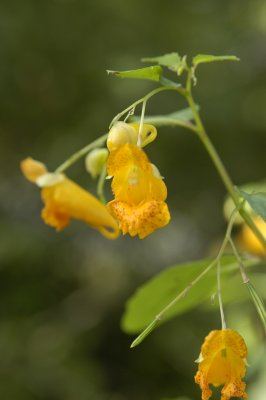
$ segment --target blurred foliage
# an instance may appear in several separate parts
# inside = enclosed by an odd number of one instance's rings
[[[132,338],[120,332],[119,323],[125,301],[139,284],[168,265],[203,257],[214,250],[225,228],[222,212],[225,191],[204,151],[193,135],[181,128],[161,128],[158,139],[147,151],[165,178],[169,189],[169,203],[173,215],[171,225],[142,241],[125,237],[111,243],[82,224],[75,223],[59,235],[41,222],[39,215],[41,205],[38,190],[21,177],[18,166],[21,159],[29,155],[45,162],[52,170],[73,152],[108,130],[111,118],[153,87],[153,82],[119,81],[106,74],[105,69],[124,70],[143,67],[139,59],[175,51],[192,57],[197,54],[236,54],[242,62],[202,66],[197,72],[198,82],[195,95],[208,131],[236,183],[265,179],[266,79],[266,6],[264,0],[205,0],[169,1],[111,0],[107,2],[82,0],[2,0],[0,4],[0,180],[0,233],[1,237],[0,252],[0,394],[2,399],[23,400],[142,400],[201,396],[192,379],[196,369],[194,361],[198,356],[203,337],[220,323],[216,310],[189,312],[157,329],[143,345],[133,351],[128,350]],[[231,328],[240,330],[250,346],[250,380],[264,391],[262,366],[264,357],[256,358],[261,352],[263,331],[250,301],[245,308],[229,305],[225,311],[231,315]],[[175,94],[163,93],[148,103],[147,114],[171,113],[185,105]],[[68,174],[91,190],[96,190],[79,162]],[[264,395],[254,389],[253,400],[261,400]]]
[[[212,260],[208,259],[190,263],[181,264],[163,269],[164,270],[142,286],[137,289],[136,293],[127,301],[126,308],[122,321],[122,326],[125,332],[132,333],[140,333],[158,315],[160,316],[159,320],[153,322],[163,323],[169,319],[188,311],[196,307],[210,305],[210,299],[212,299],[212,308],[219,306],[217,296],[217,272],[216,263]],[[222,284],[226,289],[223,295],[223,304],[235,302],[240,302],[249,298],[249,292],[243,283],[239,278],[239,266],[234,256],[223,256],[221,259],[222,268],[221,279]],[[257,287],[264,288],[266,283],[266,280],[262,272],[263,264],[258,267],[258,263],[249,261],[245,261],[245,267],[248,267],[248,274]],[[192,283],[200,274],[212,264],[212,269],[204,276],[200,282],[196,284]],[[168,306],[178,296],[180,296],[179,300],[165,311]],[[257,275],[253,270],[257,271]]]

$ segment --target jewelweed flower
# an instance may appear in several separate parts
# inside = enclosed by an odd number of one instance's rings
[[[27,179],[41,187],[41,196],[45,206],[44,207],[41,215],[44,222],[53,227],[58,231],[64,229],[69,223],[71,218],[84,221],[92,227],[100,231],[106,237],[110,239],[115,239],[119,234],[119,229],[116,221],[110,214],[105,206],[95,197],[61,173],[49,173],[45,165],[31,158],[27,158],[21,162],[21,168],[22,172]]]
[[[202,391],[202,400],[209,400],[212,394],[212,390],[208,387],[211,383],[215,388],[221,385],[224,385],[221,391],[221,400],[229,400],[233,397],[242,398],[248,398],[245,389],[246,385],[242,380],[245,374],[246,368],[246,362],[247,348],[243,338],[235,331],[227,329],[225,330],[217,330],[211,331],[205,340],[201,348],[201,353],[198,360],[199,364],[198,371],[195,377],[195,381],[200,387]]]
[[[107,171],[108,175],[113,177],[112,184],[112,188],[115,198],[107,206],[112,215],[119,221],[119,226],[123,234],[129,233],[132,237],[138,235],[141,239],[152,233],[155,230],[168,224],[170,217],[169,211],[165,200],[167,196],[167,189],[156,167],[149,162],[148,158],[143,150],[135,144],[127,143],[119,146],[111,152],[107,161]]]
[[[249,227],[245,224],[244,224],[241,230],[239,237],[239,242],[241,247],[248,252],[252,254],[260,256],[265,255],[266,251],[265,247],[262,244]],[[266,223],[261,217],[257,216],[253,218],[253,221],[259,230],[266,239]]]

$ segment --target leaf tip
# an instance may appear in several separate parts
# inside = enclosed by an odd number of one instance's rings
[[[131,349],[137,346],[139,344],[135,342],[138,341],[136,339],[131,343],[130,348]]]

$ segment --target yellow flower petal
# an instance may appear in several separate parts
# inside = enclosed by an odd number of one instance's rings
[[[21,170],[24,176],[30,181],[34,183],[36,182],[37,178],[38,178],[48,172],[46,166],[42,163],[29,157],[25,159],[20,163]]]
[[[167,196],[167,191],[166,186],[159,175],[156,172],[154,166],[152,166],[143,150],[135,145],[126,144],[110,154],[107,164],[107,174],[114,177],[112,187],[116,200],[126,201],[130,204],[137,204],[144,200],[151,200],[164,201]]]
[[[114,177],[112,183],[112,189],[115,195],[115,199],[122,201],[127,202],[132,205],[137,205],[142,202],[151,200],[162,201],[166,200],[167,193],[167,189],[163,181],[159,178],[154,176],[152,169],[148,172],[143,171],[142,169],[135,165],[125,168],[118,172]]]
[[[209,333],[202,346],[198,372],[195,377],[195,381],[200,387],[202,391],[202,400],[209,400],[212,394],[212,391],[209,386],[211,384],[216,387],[222,385],[224,385],[221,392],[221,400],[229,400],[233,397],[246,398],[245,384],[242,380],[245,374],[246,368],[246,361],[247,349],[243,338],[236,332],[232,330],[216,330]]]
[[[266,253],[266,249],[258,239],[253,232],[247,225],[243,225],[239,238],[240,245],[243,249],[244,250],[251,253],[252,254],[260,256],[265,254]],[[253,218],[253,221],[264,237],[266,238],[266,224],[264,220],[258,216],[257,216]]]
[[[110,239],[114,239],[118,237],[119,233],[118,225],[116,221],[107,210],[106,206],[101,203],[98,199],[72,181],[68,179],[62,174],[53,174],[49,173],[43,164],[30,158],[21,162],[21,168],[23,173],[27,179],[37,184],[40,180],[43,181],[41,186],[44,186],[41,191],[41,195],[45,206],[42,212],[42,217],[45,222],[60,231],[69,224],[71,218],[84,221],[94,228],[98,230],[105,236]]]
[[[42,217],[46,223],[53,226],[58,230],[63,229],[68,223],[70,218],[81,220],[98,230],[105,236],[111,239],[116,238],[119,234],[119,230],[116,222],[103,204],[99,202],[100,201],[68,178],[63,181],[53,186],[42,188],[42,198],[45,204],[45,207],[42,212]]]
[[[166,203],[162,201],[158,201],[152,200],[141,203],[137,206],[133,205],[129,205],[128,203],[121,201],[114,200],[108,203],[108,208],[111,213],[119,222],[119,226],[123,234],[129,233],[132,237],[138,235],[141,240],[157,229],[162,227],[168,224],[170,217],[169,211]]]
[[[145,153],[142,149],[135,145],[130,144],[126,144],[111,152],[107,161],[107,175],[112,176],[118,172],[126,168],[134,166],[138,166],[140,168],[144,171],[149,172],[151,171],[151,167],[148,158]]]

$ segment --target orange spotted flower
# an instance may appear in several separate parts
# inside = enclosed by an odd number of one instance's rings
[[[107,206],[112,215],[118,220],[120,228],[124,234],[128,233],[132,236],[138,235],[141,239],[152,233],[155,230],[168,224],[170,217],[169,211],[166,203],[167,191],[166,187],[156,167],[150,163],[145,153],[136,143],[137,137],[135,136],[133,141],[126,143],[123,135],[123,140],[119,142],[120,137],[119,133],[110,144],[110,138],[107,142],[110,153],[107,163],[107,171],[108,175],[113,177],[112,188],[115,198]],[[144,125],[144,133],[149,132],[148,125]],[[147,135],[148,141],[151,136]],[[138,126],[134,125],[135,130]]]
[[[31,158],[27,158],[21,162],[21,168],[22,172],[27,179],[41,187],[41,196],[45,205],[42,211],[42,218],[44,222],[53,227],[59,231],[66,227],[69,223],[71,218],[84,221],[92,227],[98,230],[105,236],[110,239],[115,239],[119,234],[119,229],[117,224],[104,205],[99,200],[61,173],[49,173],[46,168],[45,165]]]
[[[199,359],[198,358],[199,366],[198,371],[195,377],[195,381],[200,387],[202,391],[202,400],[209,400],[212,394],[212,391],[209,386],[211,384],[215,387],[222,385],[224,385],[221,391],[221,400],[229,400],[233,397],[242,398],[248,398],[245,389],[246,385],[242,380],[245,374],[246,368],[246,363],[247,347],[242,337],[237,332],[227,329],[225,330],[217,330],[211,331],[205,340],[201,348],[201,353]]]

